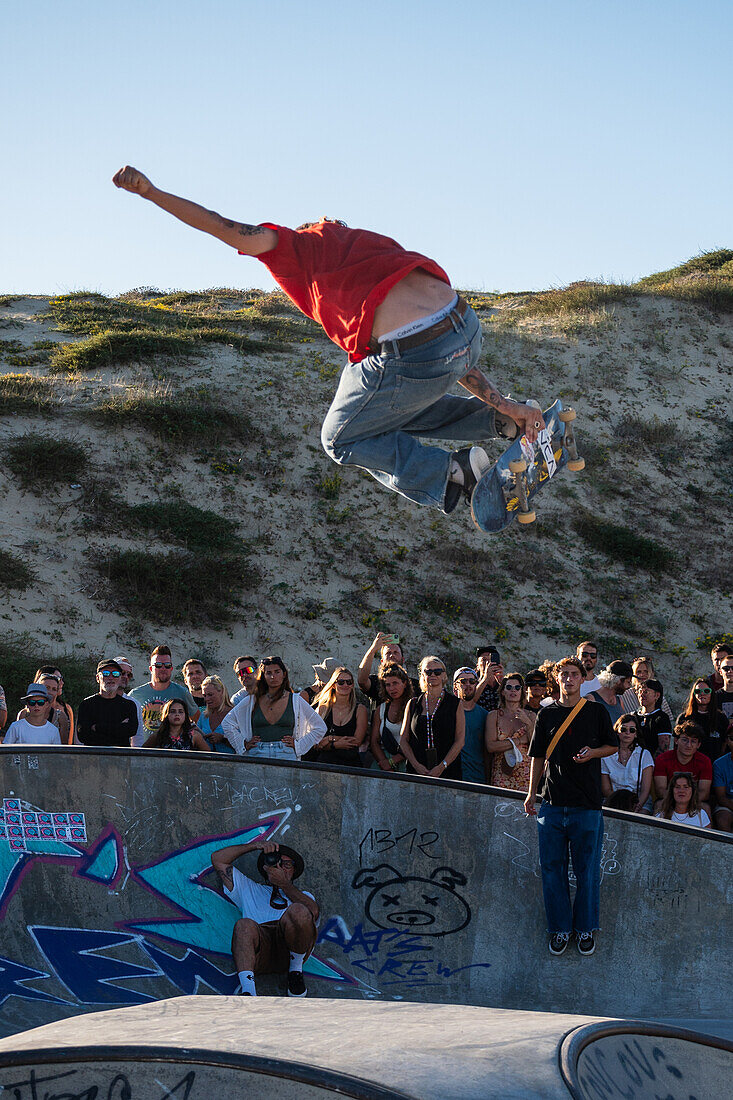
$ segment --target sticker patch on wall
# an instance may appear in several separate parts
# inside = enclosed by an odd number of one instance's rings
[[[11,852],[29,852],[28,845],[38,841],[65,841],[85,843],[87,839],[85,814],[77,812],[62,812],[58,813],[22,810],[20,800],[15,798],[4,798],[0,811],[0,840],[6,840]]]

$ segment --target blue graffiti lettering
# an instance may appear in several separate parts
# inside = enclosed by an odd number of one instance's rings
[[[473,969],[487,969],[492,965],[484,961],[451,968],[435,957],[436,943],[435,938],[397,930],[365,931],[361,923],[356,925],[352,934],[341,917],[331,917],[319,933],[318,943],[332,943],[348,957],[350,967],[382,979],[381,985],[402,984],[407,987],[441,984],[434,979],[448,979],[461,972]]]
[[[124,986],[120,987],[115,984],[116,979],[159,977],[160,971],[132,964],[108,955],[90,954],[105,948],[115,947],[138,941],[138,937],[123,933],[41,926],[30,926],[29,931],[60,980],[79,1001],[86,1004],[144,1004],[157,998]]]

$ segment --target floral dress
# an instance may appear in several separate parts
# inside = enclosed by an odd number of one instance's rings
[[[522,762],[513,769],[510,775],[506,774],[504,757],[501,752],[493,753],[491,776],[491,784],[502,788],[521,791],[527,791],[529,787],[529,781],[531,761],[528,755],[528,742],[531,735],[523,728],[513,733],[506,733],[499,728],[499,717],[505,713],[502,709],[497,712],[497,727],[496,740],[505,741],[508,750],[511,746],[509,742],[513,740],[522,755]]]

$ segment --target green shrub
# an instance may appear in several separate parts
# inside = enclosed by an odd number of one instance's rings
[[[0,636],[0,680],[5,690],[10,721],[20,708],[20,698],[25,692],[39,666],[49,664],[59,668],[64,676],[64,699],[76,708],[81,700],[95,691],[95,670],[98,655],[80,658],[59,652],[48,640],[39,641],[28,634],[18,635],[2,632]]]
[[[77,342],[58,345],[49,361],[50,373],[68,374],[114,367],[155,357],[179,359],[203,354],[205,345],[213,343],[227,344],[244,353],[254,353],[264,351],[283,350],[284,345],[263,341],[218,327],[207,327],[191,332],[184,330],[164,332],[149,328],[133,328],[127,331],[104,331]]]
[[[627,284],[607,284],[583,281],[573,283],[564,288],[553,289],[532,295],[531,300],[525,305],[511,312],[511,318],[541,316],[553,316],[571,313],[587,313],[617,302],[628,300],[634,293]]]
[[[576,531],[588,544],[608,557],[630,567],[641,568],[649,572],[670,570],[675,560],[675,555],[655,540],[639,535],[636,530],[600,519],[589,512],[576,518],[574,524]]]
[[[108,530],[123,531],[133,537],[140,532],[152,533],[161,544],[174,543],[192,549],[218,551],[236,551],[242,549],[242,541],[237,534],[238,524],[234,521],[220,516],[213,511],[201,509],[182,500],[153,501],[132,505],[107,490],[94,487],[88,497],[90,509],[89,519],[92,526]]]
[[[3,448],[4,464],[19,480],[25,489],[41,490],[48,481],[54,482],[61,478],[69,482],[77,482],[88,469],[89,461],[85,448],[75,441],[40,433],[31,432],[7,442]]]
[[[26,372],[25,374],[8,374],[0,375],[0,415],[7,414],[21,414],[29,411],[37,413],[44,413],[50,411],[54,404],[51,387],[49,383]]]
[[[0,549],[0,590],[10,590],[25,591],[33,582],[37,578],[34,570],[23,561],[7,550]]]
[[[659,287],[678,279],[684,278],[695,275],[733,275],[733,250],[725,249],[717,249],[701,253],[676,267],[644,277],[634,284],[635,288],[644,289]]]
[[[656,415],[646,418],[626,414],[613,426],[619,440],[623,441],[625,452],[638,456],[646,447],[660,457],[664,457],[670,449],[676,452],[688,433],[682,433],[677,425],[661,419]]]
[[[92,557],[92,563],[98,572],[113,582],[107,610],[125,611],[131,615],[168,624],[187,623],[217,627],[224,625],[236,616],[242,594],[257,585],[260,579],[259,571],[251,565],[247,553],[210,555],[180,550],[165,552],[151,552],[132,550],[112,550]]]
[[[148,431],[163,441],[187,448],[194,448],[203,444],[214,446],[235,442],[247,444],[260,439],[260,434],[255,432],[246,414],[224,406],[205,386],[190,389],[175,395],[129,390],[125,394],[111,398],[88,412],[89,417],[99,422],[119,427],[130,426]]]

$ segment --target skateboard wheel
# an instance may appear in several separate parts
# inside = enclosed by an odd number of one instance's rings
[[[533,523],[536,519],[536,513],[533,511],[529,511],[527,512],[519,512],[517,516],[518,522],[525,525]]]
[[[574,472],[578,472],[582,471],[585,467],[585,461],[582,457],[577,459],[572,459],[567,462],[567,466],[568,470]]]
[[[561,422],[565,423],[569,423],[575,420],[577,415],[574,409],[569,408],[561,411],[558,415]]]
[[[513,460],[509,462],[509,466],[510,472],[515,473],[520,473],[524,472],[527,468],[527,464],[525,460],[520,459],[518,460]]]

